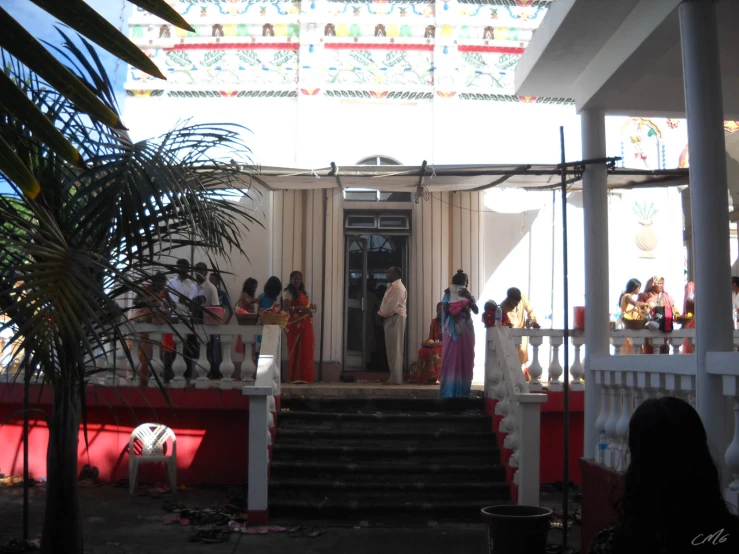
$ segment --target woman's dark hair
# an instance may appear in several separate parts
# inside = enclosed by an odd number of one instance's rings
[[[282,289],[282,285],[280,279],[275,276],[271,276],[266,282],[264,288],[264,292],[266,296],[272,298],[278,298]]]
[[[296,270],[291,272],[288,285],[284,290],[292,295],[293,299],[297,299],[299,296],[299,292],[305,292],[305,286],[302,277],[302,272]],[[300,275],[301,279],[301,285],[296,289],[292,284],[292,280],[296,275]]]
[[[461,268],[459,269],[452,279],[452,285],[466,286],[468,281],[468,277]]]
[[[732,515],[723,499],[718,469],[710,453],[705,429],[697,412],[685,401],[670,396],[657,399],[647,399],[636,409],[629,423],[628,440],[631,461],[622,479],[623,491],[621,499],[614,506],[620,517],[616,535],[614,552],[690,552],[690,541],[701,533],[713,533],[725,525],[730,526],[725,530],[730,535],[739,532],[739,519]]]
[[[620,307],[623,297],[628,294],[631,294],[637,290],[642,284],[637,278],[633,278],[628,281],[624,290],[619,297],[618,304]]]
[[[253,297],[255,296],[258,283],[256,279],[250,277],[245,280],[242,287],[242,293],[245,293]]]

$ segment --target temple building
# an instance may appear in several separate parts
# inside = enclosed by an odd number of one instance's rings
[[[196,30],[195,34],[182,31],[135,7],[129,21],[130,38],[154,60],[168,78],[162,81],[129,69],[124,117],[135,139],[155,136],[184,121],[237,123],[251,130],[244,138],[252,149],[238,163],[316,171],[301,187],[277,187],[263,180],[252,182],[248,201],[260,226],[252,224],[245,249],[250,258],[235,257],[220,264],[231,298],[236,298],[246,277],[256,277],[261,287],[271,274],[285,282],[291,270],[302,269],[310,298],[320,307],[315,319],[317,358],[322,352],[326,377],[336,378],[338,370],[379,370],[382,364],[368,311],[390,265],[400,266],[409,292],[406,366],[414,363],[438,302],[457,268],[469,274],[472,293],[482,300],[502,300],[508,287],[517,286],[530,298],[542,327],[562,326],[561,202],[551,190],[527,191],[495,188],[492,178],[477,188],[433,187],[436,166],[558,164],[561,158],[559,126],[563,126],[567,161],[581,159],[580,122],[572,99],[516,96],[514,78],[518,61],[551,5],[550,0],[314,0],[299,2],[260,0],[171,0],[171,4]],[[609,197],[610,233],[610,299],[615,313],[619,294],[628,279],[664,275],[672,296],[681,298],[689,270],[681,189],[662,187],[613,190]],[[688,167],[687,132],[684,120],[613,117],[607,118],[607,155],[620,158],[619,167],[654,170]],[[420,167],[425,162],[429,171],[424,194],[341,186],[342,171],[350,167],[394,165]],[[569,194],[570,305],[584,304],[582,193],[574,191]],[[479,339],[475,379],[481,382],[484,346]],[[737,123],[726,123],[728,135],[739,129]]]

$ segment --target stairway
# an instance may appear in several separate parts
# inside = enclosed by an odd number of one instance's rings
[[[491,417],[485,414],[482,399],[394,398],[284,398],[278,416],[269,487],[269,507],[271,515],[337,518],[343,517],[375,520],[396,518],[401,515],[427,520],[445,519],[478,522],[480,507],[511,502],[494,434],[491,430]]]

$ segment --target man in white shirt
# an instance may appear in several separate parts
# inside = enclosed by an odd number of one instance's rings
[[[732,309],[735,313],[739,308],[739,277],[733,275],[731,279],[732,283]]]
[[[401,270],[397,267],[391,267],[387,271],[388,286],[377,314],[378,322],[381,321],[384,329],[386,349],[391,376],[385,384],[402,385],[403,371],[403,355],[406,318],[407,314],[406,310],[407,292],[401,280]]]
[[[194,283],[189,277],[189,273],[190,265],[188,260],[184,259],[179,259],[176,263],[177,271],[177,275],[168,281],[169,296],[175,307],[175,311],[180,319],[186,319],[190,317],[190,307],[187,303],[192,297]],[[192,376],[192,359],[197,356],[195,349],[197,342],[197,337],[193,335],[187,337],[184,347],[186,370],[184,377],[188,379]],[[176,356],[175,352],[170,353],[165,353],[165,376],[170,379],[174,376],[171,368]]]
[[[179,317],[189,317],[190,310],[185,301],[192,299],[192,289],[194,282],[189,277],[189,271],[190,265],[188,260],[184,259],[179,259],[176,263],[177,271],[177,275],[168,281],[169,296],[175,307],[175,311]]]
[[[218,297],[218,290],[207,278],[207,264],[200,262],[195,265],[194,275],[197,282],[192,284],[190,295],[191,300],[202,296],[205,300],[204,301],[203,307],[217,307],[220,305]]]

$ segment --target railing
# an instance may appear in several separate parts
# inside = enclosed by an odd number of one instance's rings
[[[276,399],[280,394],[281,363],[282,349],[281,341],[282,333],[278,326],[270,325],[264,328],[255,381],[253,385],[242,388],[243,394],[250,397],[249,412],[249,449],[248,490],[247,500],[250,523],[257,524],[266,522],[268,502],[269,447],[272,443],[272,434],[276,421]]]
[[[683,329],[667,334],[660,331],[644,330],[639,331],[623,330],[611,332],[612,355],[592,357],[590,370],[600,405],[594,427],[598,436],[594,454],[596,461],[617,471],[623,471],[629,463],[627,436],[629,422],[634,411],[646,398],[657,398],[668,395],[682,398],[696,407],[696,358],[693,354],[695,330]],[[510,329],[508,343],[512,351],[505,359],[512,383],[522,379],[516,349],[526,337],[530,346],[531,356],[528,370],[531,380],[528,384],[528,391],[539,391],[546,388],[550,391],[562,391],[560,353],[563,346],[572,348],[570,391],[583,390],[584,368],[582,362],[584,339],[583,332],[570,331],[570,345],[563,345],[564,332],[560,330]],[[723,457],[732,479],[725,492],[725,498],[736,510],[739,505],[739,352],[709,353],[707,357],[707,372],[721,377],[723,396],[733,400],[733,438]],[[508,393],[496,373],[495,346],[494,340],[487,351],[492,354],[486,362],[486,390],[493,390],[493,398],[500,399],[495,412],[509,414],[508,406],[505,402]],[[542,364],[544,339],[548,339],[549,353],[546,371]],[[515,431],[515,426],[509,429],[510,422],[501,423],[501,432]],[[739,350],[739,331],[734,331],[734,346]],[[519,439],[515,435],[508,443],[515,445]],[[511,461],[520,463],[521,453]],[[731,419],[724,423],[731,428]],[[489,338],[499,335],[489,333]],[[716,402],[724,401],[717,397]]]
[[[548,400],[545,394],[532,394],[522,373],[516,349],[513,342],[511,330],[504,327],[492,327],[487,330],[487,348],[485,364],[485,397],[496,400],[495,414],[503,417],[498,423],[497,433],[505,434],[504,447],[513,451],[508,461],[509,466],[516,469],[512,479],[518,488],[518,504],[539,506],[540,468],[540,405]]]
[[[199,358],[193,361],[193,368],[199,375],[194,384],[197,389],[216,387],[223,389],[241,389],[243,394],[249,397],[248,508],[251,523],[266,522],[267,505],[269,450],[275,425],[276,399],[280,393],[282,353],[282,330],[277,326],[203,325],[194,327],[200,346]],[[92,384],[107,386],[132,386],[140,384],[141,361],[138,356],[141,346],[147,343],[152,347],[148,363],[153,371],[163,378],[164,371],[162,338],[164,334],[173,334],[177,356],[172,365],[174,376],[164,385],[173,388],[184,388],[186,383],[184,376],[186,369],[184,354],[186,337],[194,333],[185,325],[134,324],[135,334],[129,338],[131,354],[134,362],[132,366],[120,348],[107,357],[100,355],[94,363],[101,371],[92,378]],[[206,345],[210,336],[219,336],[222,353],[220,368],[223,378],[218,381],[208,379],[207,374],[211,368],[207,355]],[[244,359],[241,365],[241,382],[233,379],[235,368],[232,352],[237,337],[241,337],[245,348]],[[17,375],[17,362],[8,367],[0,368],[0,381],[23,380],[23,375]],[[251,354],[256,338],[261,333],[262,339],[258,365],[254,364]],[[157,386],[155,379],[149,377],[149,387]],[[34,382],[40,382],[44,376],[34,375]]]

